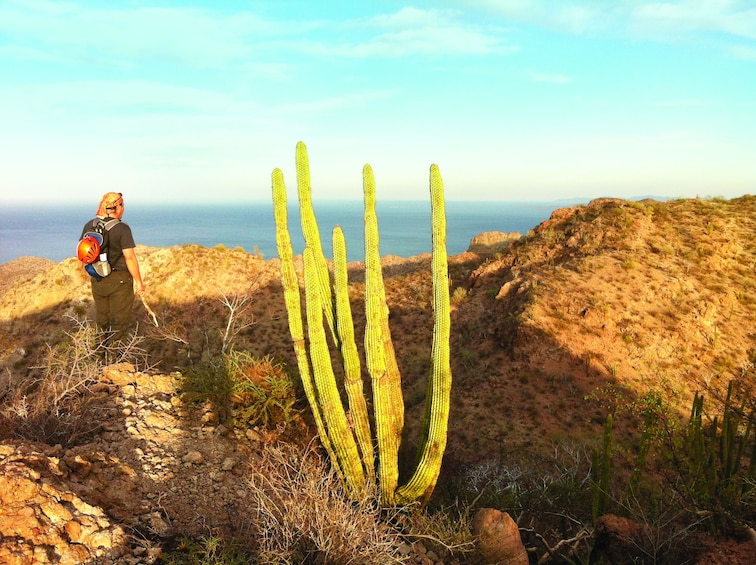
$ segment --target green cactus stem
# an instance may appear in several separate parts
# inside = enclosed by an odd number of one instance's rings
[[[372,385],[378,450],[378,466],[382,504],[389,507],[395,503],[395,494],[398,483],[398,454],[403,426],[404,408],[401,387],[401,379],[395,357],[388,321],[388,313],[380,257],[378,224],[375,209],[375,184],[372,168],[366,164],[363,170],[366,284],[365,291],[366,325],[365,338],[365,354]]]
[[[451,391],[450,338],[450,308],[444,195],[443,184],[438,167],[433,165],[430,171],[430,184],[432,215],[432,273],[434,324],[431,357],[431,368],[428,383],[425,417],[418,464],[415,473],[409,481],[397,491],[397,500],[402,503],[422,499],[427,500],[434,489],[440,471],[442,459],[446,444]]]
[[[310,359],[318,396],[319,405],[326,423],[327,432],[348,489],[352,492],[360,492],[365,486],[365,478],[356,442],[349,425],[336,382],[323,322],[323,310],[315,255],[310,247],[304,249],[304,269],[308,334],[310,347]]]
[[[329,272],[322,246],[317,222],[312,203],[309,160],[305,144],[299,141],[296,148],[296,173],[300,211],[301,226],[306,246],[312,249],[317,270],[317,275],[325,316],[335,340],[337,335],[335,326],[333,296]]]
[[[277,249],[281,264],[280,269],[284,299],[288,314],[289,328],[293,343],[299,371],[305,393],[312,410],[314,419],[324,447],[336,462],[322,418],[314,382],[312,378],[308,353],[305,341],[303,316],[301,310],[301,304],[299,284],[293,260],[293,252],[288,227],[288,216],[286,190],[282,171],[276,168],[272,174],[272,182]]]
[[[355,340],[353,322],[348,291],[348,277],[346,243],[342,229],[336,225],[332,235],[334,259],[334,287],[336,302],[336,318],[338,322],[338,336],[341,347],[341,355],[344,367],[344,384],[349,403],[350,413],[362,458],[364,467],[370,483],[375,483],[374,454],[371,436],[367,405],[364,393],[360,359]]]
[[[363,389],[360,359],[356,345],[348,291],[346,248],[342,230],[337,226],[333,233],[334,265],[333,282],[323,253],[311,198],[309,163],[305,145],[299,142],[296,153],[297,176],[302,226],[306,244],[304,252],[304,278],[307,337],[305,341],[298,282],[296,277],[286,216],[286,197],[282,174],[277,168],[273,174],[273,191],[281,274],[291,334],[303,383],[323,444],[350,492],[355,492],[378,481],[382,506],[428,498],[434,489],[439,473],[447,436],[451,383],[449,342],[450,330],[449,291],[443,185],[438,167],[433,164],[430,175],[433,251],[432,265],[434,324],[431,366],[422,435],[416,471],[405,485],[398,487],[398,456],[404,421],[404,407],[400,375],[392,340],[380,256],[378,223],[375,208],[375,183],[371,167],[366,164],[363,170],[363,187],[365,199],[365,358],[372,388],[374,424],[378,456],[376,476],[367,405]],[[325,330],[324,315],[330,328],[343,365],[344,387],[349,404],[349,411],[344,410]]]
[[[613,454],[613,419],[612,414],[608,414],[605,425],[602,447],[594,449],[591,468],[593,493],[592,494],[592,516],[594,524],[597,520],[606,510],[607,502],[609,498],[609,488],[611,476],[611,466]]]

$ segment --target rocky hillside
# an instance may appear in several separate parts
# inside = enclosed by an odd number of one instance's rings
[[[695,392],[702,391],[713,404],[721,402],[728,384],[734,380],[739,396],[753,400],[756,381],[756,196],[731,200],[627,201],[606,199],[555,212],[550,219],[519,238],[503,234],[481,238],[465,253],[451,258],[453,392],[449,440],[443,478],[449,484],[485,465],[537,457],[565,444],[597,445],[608,413],[614,413],[617,440],[631,449],[637,439],[637,413],[629,409],[649,398],[662,398],[669,418],[685,421]],[[239,249],[190,245],[167,248],[137,247],[147,291],[137,313],[144,374],[168,374],[212,360],[231,347],[285,363],[292,375],[296,371],[275,259],[265,260]],[[64,342],[80,320],[93,317],[87,280],[73,258],[54,264],[26,258],[0,266],[0,390],[11,390],[18,382],[36,374],[49,345]],[[383,258],[392,335],[404,382],[406,413],[406,449],[410,454],[422,415],[432,331],[430,256]],[[104,504],[101,489],[119,474],[123,454],[84,442],[64,448],[40,445],[23,447],[22,453],[43,453],[59,462],[40,473],[62,481],[85,468],[107,468],[102,487],[92,484],[71,491],[90,504],[108,507],[109,519],[93,518],[110,538],[120,535],[111,522],[124,524],[116,503]],[[159,421],[172,403],[167,390],[153,405],[154,434],[183,430],[175,464],[189,466],[203,464],[183,458],[196,451],[215,470],[213,488],[225,488],[225,477],[249,461],[249,449],[228,441],[211,456],[198,447],[205,441],[201,427],[193,431],[184,423]],[[158,467],[160,438],[142,437],[141,459],[125,465],[135,473],[155,474],[155,482],[174,470]],[[349,266],[358,339],[364,323],[362,264]],[[133,493],[149,502],[131,522],[148,523],[155,514],[157,491]],[[111,443],[136,439],[143,430],[105,430]],[[102,394],[113,394],[112,381],[104,377]],[[233,514],[233,503],[224,510]]]
[[[691,398],[696,390],[718,399],[733,379],[747,396],[753,397],[756,329],[756,197],[745,197],[727,202],[690,200],[661,203],[600,200],[585,206],[560,210],[505,252],[480,264],[459,284],[469,292],[457,309],[456,328],[457,359],[473,354],[474,370],[457,369],[471,381],[461,387],[469,394],[465,406],[487,398],[496,404],[481,412],[491,417],[483,435],[480,421],[467,427],[477,431],[468,440],[487,453],[493,445],[479,436],[485,435],[507,444],[552,442],[562,437],[592,434],[609,409],[618,413],[620,406],[657,390],[687,417]],[[510,425],[502,431],[500,419],[509,419]],[[464,420],[468,412],[464,408],[457,417]]]

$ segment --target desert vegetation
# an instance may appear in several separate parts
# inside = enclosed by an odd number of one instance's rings
[[[754,550],[748,538],[756,521],[754,387],[756,383],[756,197],[633,202],[606,200],[563,210],[497,254],[449,256],[452,384],[448,444],[436,490],[427,505],[382,509],[376,492],[368,492],[355,505],[319,448],[291,344],[277,260],[260,258],[243,250],[189,246],[139,250],[152,290],[140,308],[138,332],[127,353],[103,352],[86,320],[91,310],[86,283],[78,278],[72,259],[46,268],[45,276],[17,280],[1,296],[3,381],[0,427],[4,445],[30,442],[77,453],[113,426],[113,385],[102,376],[112,363],[127,362],[145,374],[168,374],[176,385],[175,401],[165,394],[150,402],[165,403],[187,430],[201,430],[252,451],[252,462],[229,471],[245,494],[245,516],[207,516],[203,527],[178,528],[166,537],[140,526],[131,535],[161,547],[153,561],[169,563],[319,562],[323,563],[411,561],[420,547],[446,563],[481,563],[471,531],[471,516],[484,506],[508,512],[517,522],[532,563],[597,563],[608,515],[635,526],[625,553],[635,563],[745,563]],[[410,475],[421,430],[432,337],[430,257],[382,260],[391,332],[401,373],[407,424],[399,454],[399,476]],[[363,265],[348,265],[349,294],[360,356],[365,322]],[[173,502],[166,491],[163,518],[180,525],[179,512],[193,513],[200,502]],[[189,458],[174,469],[176,473],[196,473]],[[294,257],[295,268],[302,274],[302,257]]]
[[[378,454],[376,464],[367,405],[363,391],[361,363],[355,340],[348,285],[346,249],[343,233],[338,226],[333,229],[333,277],[328,269],[312,204],[309,161],[305,145],[299,142],[296,155],[297,180],[304,239],[304,277],[306,316],[302,313],[299,289],[288,226],[286,190],[280,168],[273,171],[273,189],[278,249],[282,264],[281,279],[287,306],[290,331],[302,380],[321,440],[333,464],[351,492],[357,494],[367,488],[379,488],[382,505],[387,506],[430,498],[437,481],[447,438],[451,376],[449,353],[450,318],[445,209],[443,184],[437,165],[430,166],[430,179],[432,243],[433,338],[423,431],[415,472],[405,484],[399,486],[398,455],[404,423],[404,402],[399,371],[391,337],[380,256],[378,223],[375,209],[376,191],[372,167],[364,166],[365,238],[365,364],[371,379],[373,418]],[[327,342],[324,318],[342,360],[341,377],[337,379]],[[337,380],[342,382],[352,422],[348,422]],[[308,336],[305,341],[305,318]]]

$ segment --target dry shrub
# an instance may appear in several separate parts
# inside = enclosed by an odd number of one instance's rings
[[[254,498],[253,521],[256,525],[259,545],[256,558],[261,563],[341,564],[380,565],[406,562],[406,558],[398,555],[398,548],[403,542],[399,532],[383,518],[376,492],[366,492],[361,497],[348,498],[335,471],[313,448],[305,449],[282,443],[266,449],[262,461],[249,479]]]
[[[404,508],[397,523],[401,525],[407,539],[412,541],[414,546],[421,544],[428,551],[418,551],[422,554],[432,551],[444,561],[464,559],[468,562],[474,562],[477,557],[475,540],[472,530],[472,518],[471,513],[475,507],[471,505],[464,505],[457,500],[454,505],[433,510],[426,507],[422,508],[416,504]]]
[[[52,445],[57,444],[68,447],[81,443],[98,431],[100,419],[98,412],[103,409],[101,398],[92,393],[91,386],[100,379],[103,367],[110,360],[117,362],[129,359],[134,360],[142,354],[138,346],[139,338],[134,334],[128,343],[120,344],[120,349],[104,345],[102,333],[84,321],[72,318],[75,325],[74,331],[64,333],[66,338],[53,345],[48,344],[46,352],[39,365],[33,369],[30,375],[13,381],[6,390],[0,391],[0,438],[20,438]]]

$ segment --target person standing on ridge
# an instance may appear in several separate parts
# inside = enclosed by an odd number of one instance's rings
[[[124,201],[121,193],[107,192],[101,199],[95,218],[86,223],[82,231],[82,239],[87,232],[95,232],[99,223],[118,219],[107,230],[103,253],[107,252],[107,261],[110,266],[110,274],[103,277],[91,276],[92,271],[87,270],[91,277],[91,288],[96,310],[96,323],[99,328],[109,334],[108,341],[123,342],[131,328],[132,316],[135,295],[134,290],[134,282],[139,295],[145,291],[145,286],[141,277],[139,263],[135,250],[135,244],[131,230],[127,223],[120,221],[124,213]]]

